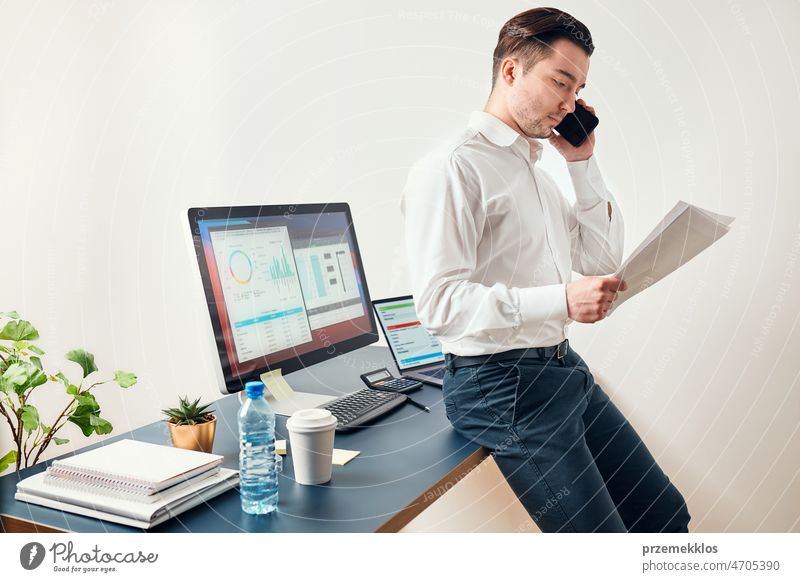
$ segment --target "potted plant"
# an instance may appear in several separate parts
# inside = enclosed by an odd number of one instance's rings
[[[190,403],[187,396],[179,399],[179,407],[166,409],[162,411],[167,417],[167,423],[172,441],[175,447],[211,453],[213,448],[216,424],[216,416],[212,414],[213,409],[209,410],[210,404],[200,404],[200,397]]]
[[[128,388],[137,383],[136,374],[117,370],[112,378],[93,382],[87,386],[87,376],[98,370],[94,360],[94,355],[82,349],[71,350],[65,354],[66,359],[76,363],[82,368],[82,379],[74,385],[65,374],[59,371],[55,374],[46,373],[40,356],[45,352],[31,342],[39,338],[39,333],[30,322],[22,319],[16,311],[0,312],[0,321],[7,320],[0,330],[0,413],[10,428],[14,447],[3,455],[0,450],[0,473],[13,463],[20,469],[37,463],[50,444],[61,445],[68,443],[69,439],[55,437],[59,430],[68,422],[78,425],[85,436],[109,434],[113,429],[111,423],[101,417],[101,409],[92,391],[99,386],[113,381],[122,388]],[[31,400],[31,396],[47,390],[51,391],[58,383],[64,387],[69,400],[55,421],[45,424],[40,418],[38,410]]]

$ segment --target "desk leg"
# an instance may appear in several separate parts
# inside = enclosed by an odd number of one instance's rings
[[[438,481],[377,529],[375,533],[395,533],[399,531],[419,515],[428,507],[456,484],[464,478],[490,454],[483,446],[478,449]]]

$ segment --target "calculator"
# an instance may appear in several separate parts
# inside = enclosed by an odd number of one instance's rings
[[[363,382],[369,387],[377,390],[406,393],[418,390],[422,387],[422,382],[404,377],[395,378],[387,369],[383,368],[364,374],[360,376]]]

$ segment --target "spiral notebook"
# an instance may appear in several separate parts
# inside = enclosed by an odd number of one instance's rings
[[[48,475],[75,482],[89,484],[128,493],[151,495],[205,472],[221,464],[223,456],[125,439],[67,458],[54,461],[48,469]]]
[[[237,486],[239,482],[237,470],[221,468],[154,494],[149,497],[121,498],[98,493],[88,486],[56,484],[58,479],[50,477],[43,471],[19,482],[15,496],[16,500],[77,514],[140,528],[148,529],[200,504],[206,503],[221,493]]]
[[[206,471],[187,478],[155,493],[151,493],[145,490],[137,490],[121,488],[117,485],[111,485],[101,482],[81,481],[59,477],[47,472],[42,473],[43,477],[42,483],[50,488],[58,488],[66,492],[75,491],[90,493],[98,496],[150,503],[157,502],[161,497],[186,489],[219,473],[221,467],[215,466]]]

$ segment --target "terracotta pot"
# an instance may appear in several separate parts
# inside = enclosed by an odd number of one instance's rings
[[[177,425],[166,420],[170,434],[174,447],[210,453],[212,452],[216,426],[216,416],[212,416],[212,420],[201,424],[191,425]]]

